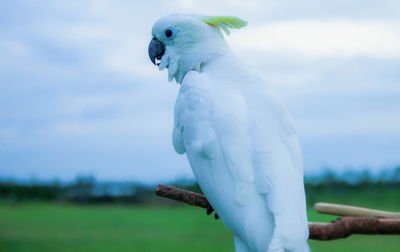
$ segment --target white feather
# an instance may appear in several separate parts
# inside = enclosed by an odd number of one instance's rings
[[[279,98],[258,73],[236,59],[232,54],[224,42],[215,43],[218,39],[223,41],[213,28],[208,26],[189,15],[183,16],[177,15],[162,19],[153,27],[153,33],[157,35],[159,31],[175,22],[175,27],[183,34],[179,41],[170,45],[168,56],[163,57],[163,61],[168,61],[170,74],[182,85],[175,106],[175,120],[173,134],[173,143],[176,151],[181,154],[186,153],[195,176],[201,188],[227,228],[234,232],[236,251],[308,251],[307,239],[308,235],[301,149],[287,112]],[[184,29],[194,29],[198,33],[192,33]],[[174,55],[169,52],[180,53],[180,55]],[[185,39],[188,34],[194,37]],[[179,50],[183,46],[187,51]],[[188,41],[193,44],[187,45]]]

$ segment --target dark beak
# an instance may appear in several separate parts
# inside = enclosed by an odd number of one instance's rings
[[[156,59],[160,61],[165,52],[165,45],[160,41],[156,38],[154,36],[150,43],[148,48],[148,52],[150,59],[154,65],[159,65],[159,63],[156,63]]]

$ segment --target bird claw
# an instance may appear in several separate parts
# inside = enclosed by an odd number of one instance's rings
[[[206,211],[206,214],[209,215],[214,211],[213,206],[212,208],[211,204],[209,204]],[[217,213],[215,213],[214,218],[215,220],[219,219],[219,217]]]
[[[214,210],[212,206],[211,205],[210,203],[207,207],[206,213],[208,214],[206,215],[210,215]]]

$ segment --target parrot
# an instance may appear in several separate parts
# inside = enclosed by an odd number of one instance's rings
[[[169,81],[174,81],[180,85],[174,109],[174,120],[172,134],[172,142],[176,153],[186,155],[196,180],[210,204],[207,214],[214,211],[226,227],[233,232],[235,252],[260,251],[276,252],[285,251],[301,252],[309,251],[308,240],[309,231],[306,210],[306,202],[303,178],[303,161],[301,147],[291,118],[281,99],[260,72],[238,59],[227,44],[226,39],[233,29],[239,29],[247,26],[247,22],[235,16],[211,16],[196,14],[171,14],[157,19],[152,28],[152,38],[148,47],[149,59],[161,70],[167,69]]]

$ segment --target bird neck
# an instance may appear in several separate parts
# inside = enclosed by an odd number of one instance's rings
[[[181,84],[186,73],[192,71],[203,72],[204,68],[212,63],[212,62],[217,61],[222,58],[228,57],[232,54],[229,48],[224,41],[217,46],[215,43],[211,45],[209,44],[201,44],[194,47],[184,48],[180,48],[178,52],[173,48],[167,48],[167,49],[160,65],[160,70],[166,67],[168,68],[168,72],[169,82],[175,79],[178,84]]]

